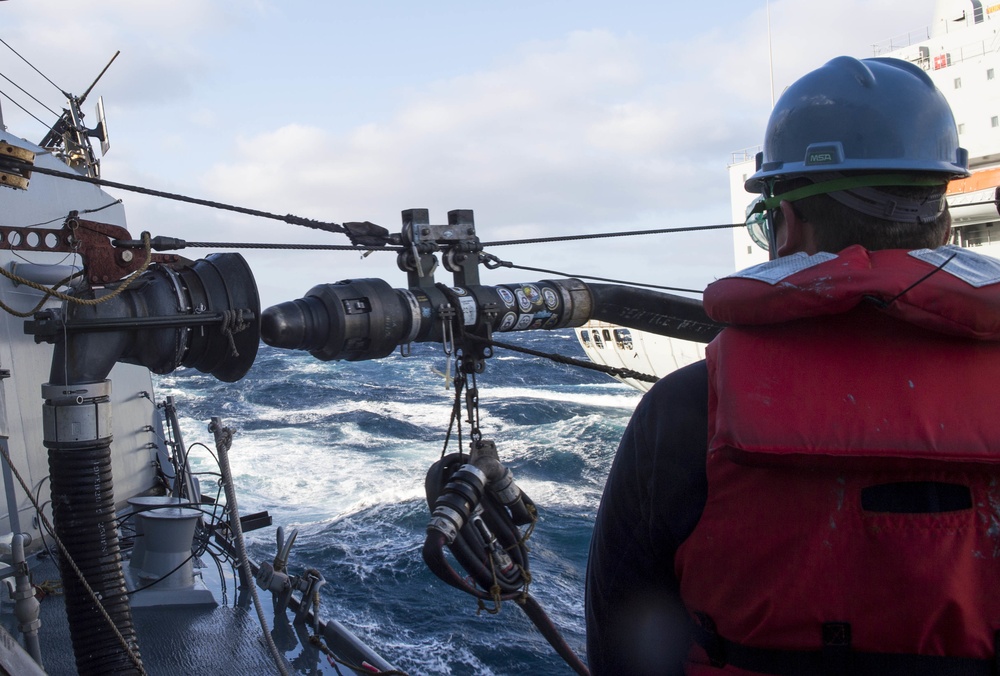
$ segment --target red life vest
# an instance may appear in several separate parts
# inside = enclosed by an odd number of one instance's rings
[[[702,644],[692,652],[691,673],[717,673],[709,664],[737,673],[807,673],[821,671],[888,673],[988,673],[1000,627],[1000,301],[1000,262],[949,247],[927,252],[877,251],[851,247],[837,255],[781,259],[715,282],[705,293],[705,308],[712,318],[730,324],[708,348],[709,393],[708,501],[698,525],[676,554],[675,565],[683,601],[702,623]],[[925,506],[928,488],[943,504]]]

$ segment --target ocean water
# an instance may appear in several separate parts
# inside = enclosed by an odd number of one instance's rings
[[[189,369],[158,378],[158,397],[174,394],[195,469],[215,470],[211,455],[198,442],[213,446],[207,423],[215,415],[236,432],[230,457],[242,514],[268,509],[276,524],[300,530],[292,555],[293,572],[314,566],[327,580],[322,596],[322,616],[341,621],[394,665],[410,674],[556,675],[573,673],[514,603],[505,603],[499,615],[477,614],[476,600],[436,579],[421,560],[421,549],[429,516],[423,486],[427,469],[441,456],[454,394],[446,385],[447,358],[437,344],[414,345],[412,354],[362,362],[321,362],[308,354],[263,347],[246,378],[230,385]],[[591,530],[604,482],[620,437],[640,394],[600,373],[498,349],[478,378],[481,434],[496,443],[501,459],[540,510],[540,520],[529,542],[533,593],[577,654],[586,652],[583,613],[584,575]],[[584,358],[571,330],[503,334],[503,341]],[[252,558],[269,561],[275,550],[273,527],[247,534]],[[447,452],[459,450],[454,433]],[[464,425],[463,442],[468,444],[468,425]]]

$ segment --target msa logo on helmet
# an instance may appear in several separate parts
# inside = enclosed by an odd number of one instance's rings
[[[806,151],[805,166],[833,164],[840,164],[843,160],[843,152],[839,143],[837,144],[817,144],[809,146]]]

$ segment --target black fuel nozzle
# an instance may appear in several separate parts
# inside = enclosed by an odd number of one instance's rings
[[[261,331],[263,342],[275,347],[306,350],[320,360],[341,359],[351,361],[381,358],[390,355],[397,346],[415,340],[410,331],[415,322],[413,309],[401,295],[381,279],[359,279],[315,286],[302,298],[282,303],[266,309],[261,317]]]
[[[548,330],[582,325],[590,318],[591,298],[587,286],[577,279],[553,280],[494,286],[476,285],[451,288],[448,294],[433,286],[393,289],[382,279],[357,279],[315,286],[303,297],[268,308],[262,315],[262,339],[273,347],[307,350],[320,360],[366,360],[388,356],[399,346],[414,342],[444,341],[446,334],[442,327],[456,318],[469,330],[500,332],[542,329]]]
[[[519,526],[528,524],[535,520],[534,504],[528,496],[522,492],[515,482],[511,470],[499,461],[499,456],[493,441],[482,439],[472,443],[470,458],[471,463],[483,473],[487,480],[488,488],[501,504],[508,509],[515,524]]]
[[[428,532],[437,531],[443,534],[448,545],[454,542],[459,532],[479,506],[487,480],[483,472],[471,464],[465,464],[456,471],[435,502],[432,518],[427,527]]]

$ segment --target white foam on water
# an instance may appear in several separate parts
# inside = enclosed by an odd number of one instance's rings
[[[541,389],[524,387],[507,387],[483,388],[480,396],[482,402],[493,400],[523,400],[532,399],[579,404],[609,409],[634,410],[641,396],[639,393],[624,386],[578,386],[570,390]]]

